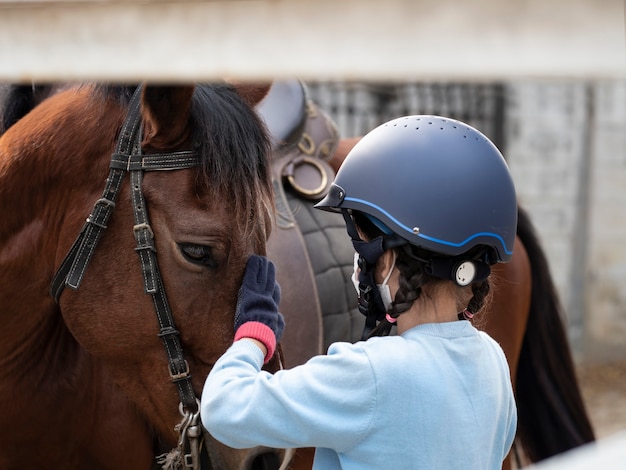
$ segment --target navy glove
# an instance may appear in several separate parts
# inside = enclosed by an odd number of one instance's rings
[[[234,321],[235,333],[235,341],[244,338],[253,338],[264,344],[267,350],[265,362],[269,361],[273,355],[278,341],[280,341],[284,327],[284,318],[278,310],[278,305],[280,301],[280,287],[275,278],[275,268],[273,263],[264,256],[253,255],[248,259],[242,283],[239,292]]]

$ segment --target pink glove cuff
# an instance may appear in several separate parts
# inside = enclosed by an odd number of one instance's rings
[[[264,359],[264,363],[266,363],[273,357],[276,347],[276,337],[272,329],[263,323],[259,322],[251,321],[243,324],[236,330],[234,341],[237,341],[243,338],[251,338],[260,341],[267,348],[267,353]]]

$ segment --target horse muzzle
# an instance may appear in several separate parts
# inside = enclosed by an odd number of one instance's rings
[[[210,462],[209,470],[282,470],[286,469],[292,456],[292,450],[276,449],[265,447],[257,447],[249,449],[233,449],[222,444],[213,438],[209,433],[204,430],[204,446]],[[203,466],[201,470],[206,470]]]

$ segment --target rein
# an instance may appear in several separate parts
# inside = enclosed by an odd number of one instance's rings
[[[111,157],[110,170],[102,196],[95,204],[82,229],[53,278],[50,288],[50,293],[58,304],[65,285],[74,290],[78,289],[101,236],[113,211],[126,171],[130,174],[130,188],[134,219],[133,231],[136,242],[136,250],[140,259],[144,283],[144,292],[152,297],[160,329],[158,334],[164,345],[168,359],[168,368],[171,379],[177,388],[180,400],[179,410],[184,419],[175,427],[179,434],[178,448],[183,452],[183,463],[186,468],[199,468],[199,448],[202,435],[200,425],[198,401],[193,391],[189,366],[184,357],[179,336],[164,289],[156,255],[153,230],[150,225],[142,185],[144,171],[156,171],[185,169],[200,165],[200,157],[191,151],[145,155],[141,154],[141,125],[140,100],[142,87],[138,86],[131,99],[127,116],[123,125],[115,151]]]

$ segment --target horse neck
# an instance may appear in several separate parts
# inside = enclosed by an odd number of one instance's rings
[[[15,351],[15,345],[40,341],[50,334],[59,327],[52,318],[60,312],[48,292],[52,276],[80,228],[92,205],[104,186],[113,139],[121,116],[103,104],[94,107],[87,88],[62,93],[49,99],[10,128],[0,139],[0,205],[4,210],[0,232],[0,319],[3,323],[3,337],[7,339],[0,347],[0,355],[7,351]]]

